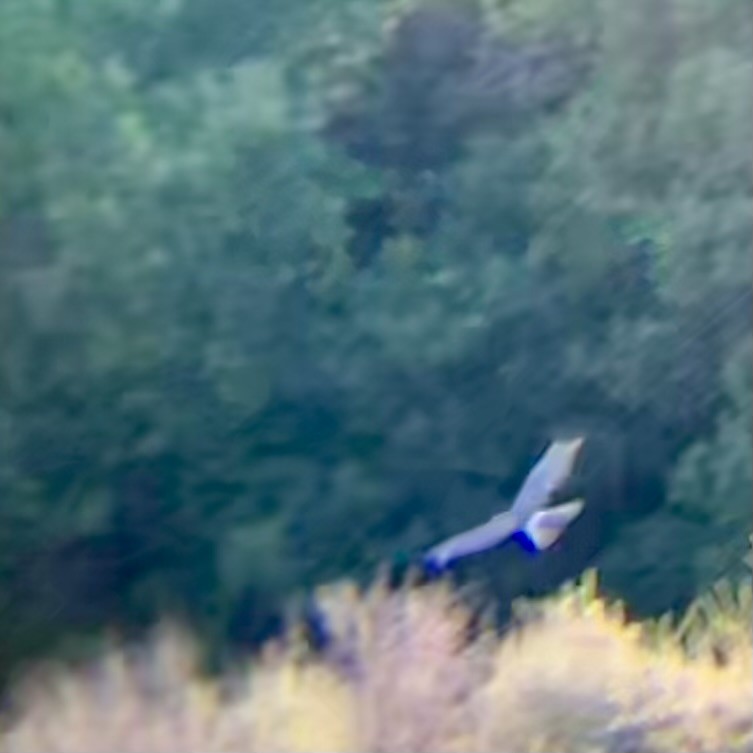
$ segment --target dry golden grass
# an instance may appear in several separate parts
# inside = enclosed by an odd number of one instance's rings
[[[330,648],[314,657],[292,631],[285,641],[267,648],[229,693],[197,673],[190,640],[174,628],[163,628],[150,644],[128,654],[114,649],[95,666],[73,670],[41,668],[20,687],[22,713],[0,736],[0,750],[9,752],[160,751],[353,751],[477,751],[635,753],[672,753],[686,751],[753,751],[753,644],[750,585],[734,592],[720,588],[696,605],[681,626],[627,624],[619,605],[606,605],[596,594],[592,576],[549,600],[529,606],[517,627],[500,638],[487,630],[469,641],[466,631],[469,615],[449,588],[439,586],[390,592],[379,584],[363,595],[347,584],[324,589],[317,595],[332,637]]]

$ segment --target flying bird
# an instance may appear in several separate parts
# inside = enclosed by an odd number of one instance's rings
[[[435,571],[441,571],[454,560],[492,548],[509,539],[515,539],[525,547],[537,551],[548,548],[558,539],[565,529],[582,511],[584,504],[583,499],[577,499],[552,507],[548,507],[555,493],[560,490],[569,477],[584,440],[583,436],[571,439],[554,441],[528,474],[510,509],[495,516],[485,523],[448,539],[431,548],[424,556],[424,566]]]

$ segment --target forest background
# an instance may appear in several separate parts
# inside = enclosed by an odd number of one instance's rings
[[[167,612],[185,616],[211,646],[251,646],[275,631],[291,597],[342,576],[368,581],[382,564],[413,553],[500,510],[552,435],[579,430],[589,437],[571,492],[585,495],[586,509],[556,550],[532,560],[513,548],[464,563],[457,575],[505,608],[516,595],[543,593],[594,564],[604,586],[642,616],[680,609],[718,578],[741,568],[751,526],[751,397],[753,393],[751,179],[753,52],[748,3],[738,0],[471,0],[452,3],[374,0],[3,0],[0,11],[0,666],[5,674],[22,659],[75,646],[110,625],[137,631]]]

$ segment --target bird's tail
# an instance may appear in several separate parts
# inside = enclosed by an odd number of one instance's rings
[[[538,511],[532,515],[523,527],[523,531],[533,544],[537,550],[544,550],[554,544],[568,526],[582,511],[584,504],[583,499],[577,499],[554,507]]]

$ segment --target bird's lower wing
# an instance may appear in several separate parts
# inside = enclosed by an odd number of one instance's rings
[[[500,543],[514,534],[518,528],[519,522],[516,515],[508,512],[496,516],[486,523],[456,536],[452,537],[437,545],[427,552],[425,559],[433,563],[443,566],[458,558],[483,551]]]
[[[558,506],[534,513],[524,526],[524,531],[534,544],[538,550],[546,549],[559,539],[563,532],[569,525],[581,512],[584,506],[583,499],[576,499]]]

